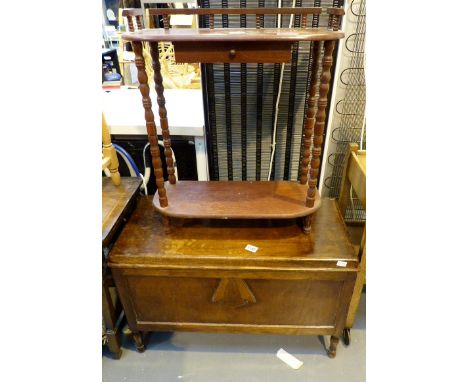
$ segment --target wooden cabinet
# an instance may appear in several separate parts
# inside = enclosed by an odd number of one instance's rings
[[[130,328],[135,334],[140,350],[144,349],[140,339],[140,331],[178,330],[215,332],[331,335],[337,340],[343,329],[358,267],[358,260],[348,239],[343,222],[334,201],[325,199],[311,221],[312,233],[305,236],[294,220],[186,220],[182,225],[164,229],[160,215],[155,213],[151,198],[144,197],[140,201],[132,217],[123,230],[110,255],[110,265],[126,314]],[[249,244],[258,248],[254,254],[244,248]],[[336,344],[332,343],[329,355],[334,357]]]

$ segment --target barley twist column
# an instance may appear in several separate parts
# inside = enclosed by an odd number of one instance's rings
[[[142,51],[143,47],[141,42],[132,42],[132,46],[135,54],[135,61],[138,71],[139,90],[142,96],[143,106],[145,110],[145,115],[146,125],[152,159],[153,167],[155,176],[160,205],[162,207],[167,207],[168,203],[164,182],[162,164],[156,131],[156,126],[154,120],[154,115],[152,111],[152,103],[149,95],[150,89],[148,85],[148,78],[145,69],[145,63]]]
[[[162,132],[164,146],[164,150],[168,175],[170,184],[176,184],[173,155],[171,147],[171,143],[167,115],[167,111],[165,105],[164,90],[163,81],[161,73],[161,67],[159,59],[159,53],[158,44],[151,42],[150,45],[150,50],[153,64],[155,88],[157,94],[158,112],[159,112],[160,124]]]

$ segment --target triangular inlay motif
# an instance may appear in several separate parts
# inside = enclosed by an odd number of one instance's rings
[[[212,302],[230,306],[233,307],[241,307],[250,304],[256,303],[256,299],[246,282],[242,279],[232,278],[224,278],[226,279],[221,279],[219,284],[212,297]]]

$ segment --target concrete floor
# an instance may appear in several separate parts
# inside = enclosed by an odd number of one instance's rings
[[[365,381],[365,294],[363,294],[354,327],[351,332],[351,345],[346,348],[340,340],[335,359],[329,359],[325,352],[323,342],[328,345],[330,337],[262,335],[192,333],[184,332],[151,333],[146,339],[147,349],[143,354],[137,353],[130,338],[125,335],[122,339],[123,350],[121,360],[113,360],[103,349],[103,382],[136,381],[140,382],[153,381],[206,382],[210,381],[233,382],[275,381],[288,382],[302,381],[313,382],[318,381],[323,382],[334,381],[361,382]],[[276,353],[281,347],[305,363],[297,371],[291,368],[276,357]]]

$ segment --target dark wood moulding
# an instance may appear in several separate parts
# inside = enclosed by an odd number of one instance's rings
[[[127,41],[170,42],[196,42],[200,44],[207,42],[275,42],[286,41],[291,43],[301,41],[313,41],[336,40],[344,37],[344,33],[340,31],[336,31],[318,28],[294,28],[288,29],[266,28],[262,29],[248,28],[233,28],[225,29],[221,28],[209,29],[170,29],[166,30],[161,28],[159,29],[146,29],[122,34],[122,39]]]

